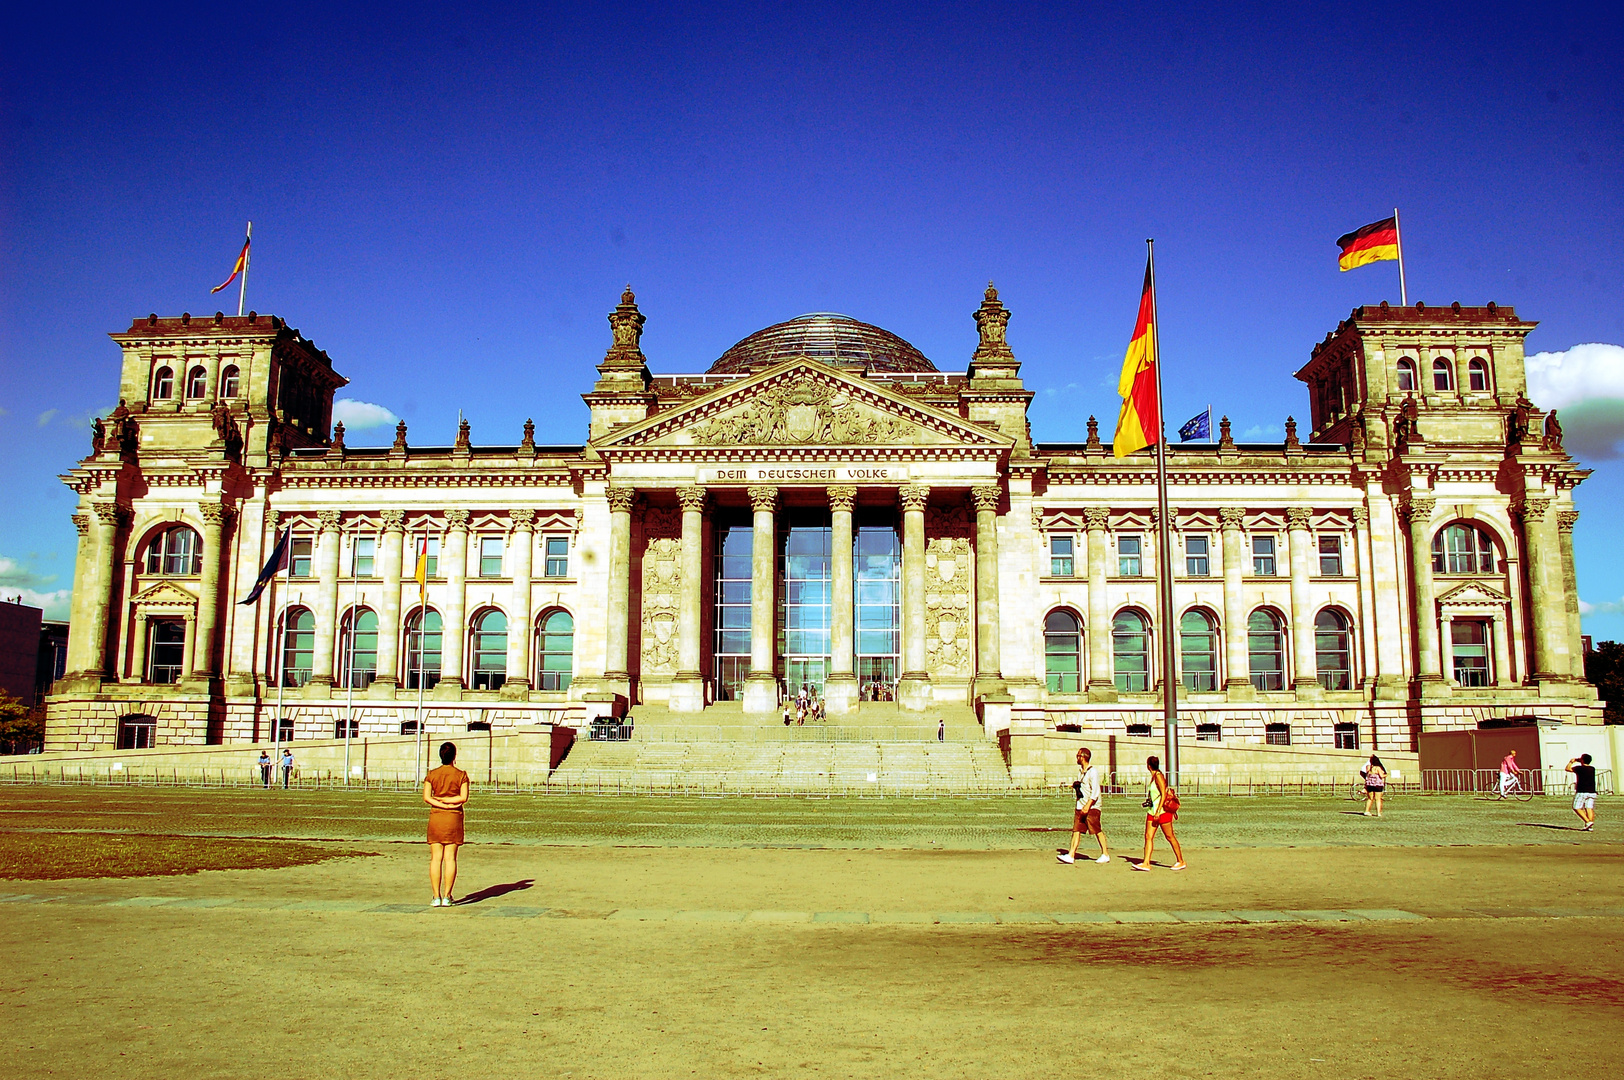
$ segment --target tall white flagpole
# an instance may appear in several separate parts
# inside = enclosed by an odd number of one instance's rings
[[[1401,306],[1407,306],[1407,290],[1405,277],[1402,242],[1402,237],[1399,218],[1399,211],[1396,207],[1394,211],[1395,234],[1401,285]]]
[[[1158,548],[1157,571],[1161,631],[1161,659],[1164,706],[1164,769],[1169,786],[1177,787],[1179,770],[1177,731],[1176,629],[1173,593],[1171,526],[1167,490],[1167,441],[1162,389],[1162,360],[1159,347],[1159,320],[1154,272],[1154,240],[1147,239],[1152,311],[1151,330],[1153,337],[1152,345],[1156,372],[1156,404],[1158,420],[1157,446]]]
[[[418,644],[418,678],[414,751],[414,765],[419,781],[422,776],[423,738],[424,653],[427,609],[426,602],[426,580],[427,574],[425,569],[425,580],[420,585],[420,598]],[[418,558],[426,558],[426,545],[427,535],[425,531],[421,553]],[[443,628],[442,630],[442,650],[443,648]]]
[[[244,316],[246,283],[251,259],[251,244],[252,222],[248,221],[245,242],[244,264],[240,282],[239,295],[239,306],[238,317]]]
[[[285,555],[284,578],[285,585],[281,599],[284,606],[279,618],[278,654],[274,662],[277,676],[277,712],[273,734],[273,747],[276,768],[280,766],[280,729],[282,724],[284,692],[287,679],[286,658],[286,635],[287,595],[290,589],[294,550],[293,534],[290,527],[288,534],[288,547]]]
[[[356,646],[358,599],[358,572],[357,568],[358,540],[360,533],[358,521],[357,534],[351,541],[351,575],[352,579],[351,604],[348,615],[349,621],[347,660],[345,667],[346,697],[344,728],[345,753],[344,760],[344,783],[347,787],[350,782],[351,729],[353,725],[354,709],[353,701],[354,665]]]

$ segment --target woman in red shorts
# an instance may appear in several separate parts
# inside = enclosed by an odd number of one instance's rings
[[[1159,827],[1171,845],[1176,860],[1171,869],[1181,871],[1186,868],[1180,844],[1173,830],[1174,812],[1164,812],[1163,803],[1169,788],[1166,777],[1159,769],[1159,758],[1151,755],[1146,763],[1149,774],[1145,804],[1147,811],[1143,860],[1136,864],[1130,862],[1131,870],[1150,871],[1155,832]]]
[[[430,849],[430,879],[434,896],[431,906],[451,906],[456,870],[457,849],[464,841],[464,806],[468,798],[469,780],[467,774],[455,766],[456,748],[452,742],[444,742],[438,750],[442,765],[426,774],[422,790],[424,802],[430,806],[427,839]]]

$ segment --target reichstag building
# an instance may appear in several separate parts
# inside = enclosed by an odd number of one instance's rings
[[[1154,459],[1148,451],[1117,461],[1091,421],[1086,443],[1034,442],[1019,363],[1005,335],[1010,313],[991,286],[973,315],[980,339],[964,370],[943,370],[900,337],[840,314],[807,314],[746,336],[698,374],[654,374],[639,345],[645,319],[629,289],[609,317],[613,339],[584,398],[591,416],[582,445],[536,445],[531,425],[498,444],[476,444],[465,422],[452,446],[414,446],[403,422],[388,448],[350,448],[330,414],[343,378],[325,352],[277,316],[144,317],[112,337],[122,352],[118,410],[97,424],[90,453],[63,479],[77,494],[78,549],[68,670],[49,703],[48,750],[336,738],[429,732],[567,725],[641,709],[773,722],[784,695],[812,687],[833,721],[879,699],[902,715],[971,711],[989,741],[1014,724],[1144,733],[1160,723],[1158,685],[1173,677],[1194,738],[1248,743],[1412,749],[1418,732],[1528,714],[1599,724],[1596,693],[1583,677],[1572,541],[1574,487],[1588,475],[1563,449],[1559,423],[1526,397],[1524,338],[1535,327],[1507,307],[1360,306],[1312,349],[1297,375],[1308,391],[1308,432],[1288,422],[1283,443],[1235,443],[1224,421],[1216,441],[1170,448],[1171,551],[1158,550]],[[289,564],[251,605],[241,604],[285,530],[291,538]],[[1159,621],[1154,575],[1165,565],[1175,574],[1176,618]],[[1178,671],[1160,670],[1158,634],[1177,634]]]

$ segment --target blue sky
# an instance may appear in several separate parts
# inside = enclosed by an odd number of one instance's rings
[[[1578,562],[1587,633],[1624,638],[1624,569],[1608,558],[1624,519],[1624,351],[1573,347],[1624,341],[1624,18],[1611,6],[1359,5],[656,5],[471,7],[326,3],[54,9],[0,20],[0,593],[60,601],[73,576],[72,495],[55,478],[86,451],[86,420],[114,403],[119,352],[104,336],[146,313],[210,312],[229,303],[207,292],[230,269],[246,218],[256,222],[249,306],[282,315],[332,354],[353,399],[408,420],[414,442],[450,442],[460,408],[478,441],[513,442],[529,416],[541,441],[580,442],[592,369],[609,342],[604,318],[629,280],[648,320],[643,344],[655,371],[698,371],[752,330],[812,310],[837,310],[902,334],[945,369],[963,369],[975,342],[972,312],[989,277],[1014,312],[1008,335],[1036,397],[1031,416],[1039,440],[1081,439],[1090,412],[1112,425],[1115,375],[1132,323],[1147,237],[1155,236],[1170,414],[1176,422],[1210,404],[1256,438],[1277,438],[1288,413],[1306,420],[1307,398],[1291,374],[1353,305],[1399,299],[1393,263],[1338,274],[1334,238],[1401,207],[1411,301],[1509,304],[1541,325],[1531,338],[1570,432],[1597,473],[1579,490]],[[351,427],[349,442],[387,441],[388,426]]]

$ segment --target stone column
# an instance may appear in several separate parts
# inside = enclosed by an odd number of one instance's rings
[[[220,577],[225,558],[223,547],[224,524],[228,511],[220,502],[211,501],[198,504],[203,521],[202,544],[202,572],[196,622],[195,666],[187,667],[192,679],[206,681],[218,674],[216,632],[218,614]]]
[[[631,516],[636,499],[636,490],[626,487],[611,487],[605,492],[610,508],[610,528],[605,669],[606,691],[630,698],[630,677],[628,655],[631,572]]]
[[[1313,535],[1310,526],[1310,510],[1304,506],[1287,508],[1292,640],[1294,687],[1299,696],[1317,697],[1320,689],[1317,677],[1314,622],[1310,589],[1311,560],[1315,558]]]
[[[1518,685],[1512,677],[1510,659],[1508,621],[1506,614],[1502,609],[1494,612],[1492,629],[1493,639],[1494,675],[1493,686],[1508,688]]]
[[[399,653],[401,626],[401,582],[404,551],[404,511],[387,509],[382,515],[383,530],[381,558],[382,594],[380,605],[377,663],[377,672],[369,692],[381,697],[392,697],[398,685]]]
[[[183,633],[183,652],[181,670],[186,673],[193,670],[195,648],[197,640],[197,621],[194,613],[185,613],[183,617],[184,626]]]
[[[681,511],[681,545],[678,619],[677,623],[678,669],[669,694],[668,707],[671,711],[693,713],[702,711],[705,706],[704,678],[702,668],[703,607],[705,588],[704,561],[704,514],[708,493],[701,487],[678,488],[677,495]]]
[[[534,542],[533,528],[535,511],[531,509],[514,509],[509,512],[512,528],[509,540],[509,565],[512,588],[508,616],[507,671],[502,690],[503,697],[523,699],[530,689],[529,669],[533,638],[531,626],[531,585]]]
[[[447,580],[447,597],[442,619],[442,662],[441,677],[433,692],[435,699],[459,700],[464,686],[463,672],[465,647],[467,642],[466,595],[467,552],[469,512],[462,509],[452,509],[445,512],[446,531],[438,568]]]
[[[81,674],[89,681],[100,681],[108,674],[107,657],[108,624],[112,613],[113,589],[117,557],[117,531],[129,512],[113,502],[96,502],[91,505],[96,518],[94,526],[95,538],[94,577],[87,591],[88,603],[86,607],[76,607],[73,622],[84,624],[81,652],[83,666]]]
[[[1354,680],[1353,686],[1371,686],[1381,672],[1378,654],[1375,648],[1373,581],[1373,561],[1370,556],[1369,510],[1361,505],[1353,509],[1352,553],[1360,600],[1358,622],[1358,647],[1354,660],[1356,673],[1363,677]]]
[[[776,512],[778,489],[771,486],[752,486],[748,490],[753,512],[751,619],[751,670],[744,689],[743,708],[745,712],[763,713],[775,711],[778,701],[775,661],[776,612],[775,598]]]
[[[827,490],[831,513],[832,560],[831,575],[831,654],[830,671],[825,683],[824,699],[829,713],[842,715],[857,711],[860,694],[855,672],[854,635],[854,529],[853,516],[857,491],[856,486],[831,486]]]
[[[94,542],[90,539],[91,531],[91,514],[77,512],[69,516],[75,526],[78,538],[75,563],[74,590],[87,589],[91,586]],[[64,679],[71,674],[81,672],[85,666],[85,632],[74,624],[82,618],[76,609],[70,611],[70,627]]]
[[[975,486],[971,492],[976,521],[976,627],[977,653],[975,695],[979,697],[988,693],[1002,693],[1005,689],[1001,671],[998,548],[996,518],[1003,493],[999,485]]]
[[[1230,700],[1242,701],[1254,699],[1254,690],[1250,681],[1247,627],[1248,616],[1244,586],[1247,556],[1244,527],[1244,509],[1236,507],[1220,509],[1224,589],[1224,633],[1226,677],[1225,688]]]
[[[1447,693],[1441,670],[1439,642],[1439,623],[1434,594],[1431,548],[1431,521],[1435,505],[1434,498],[1412,496],[1405,508],[1410,533],[1412,589],[1414,604],[1412,622],[1417,649],[1417,681],[1422,684],[1423,695]]]
[[[329,696],[334,683],[334,665],[338,600],[338,579],[342,513],[336,510],[325,510],[318,514],[319,524],[317,562],[319,578],[311,676],[306,693],[313,697]]]
[[[1452,686],[1460,685],[1455,681],[1453,665],[1452,623],[1454,617],[1446,611],[1439,616],[1440,662],[1441,674],[1445,683]]]
[[[146,613],[138,611],[133,620],[134,638],[132,642],[130,672],[121,681],[139,684],[147,680],[146,660],[150,635],[150,622]]]
[[[1109,568],[1108,528],[1110,512],[1102,506],[1083,509],[1087,543],[1088,619],[1087,635],[1088,649],[1088,693],[1091,700],[1116,701],[1110,646],[1111,641],[1110,614],[1107,591]]]
[[[902,577],[903,669],[897,698],[903,708],[918,711],[928,708],[932,699],[926,660],[925,619],[926,613],[924,517],[930,490],[923,485],[907,485],[899,489],[904,525]]]
[[[1566,640],[1567,624],[1561,579],[1561,552],[1547,498],[1525,498],[1521,509],[1527,570],[1532,611],[1534,646],[1533,681],[1537,683],[1559,683],[1567,680],[1571,671]]]
[[[1564,606],[1567,617],[1567,640],[1571,672],[1575,679],[1584,681],[1585,677],[1581,621],[1578,603],[1578,595],[1573,544],[1573,531],[1579,516],[1577,511],[1560,511],[1555,514],[1562,559],[1562,571],[1564,590]]]

